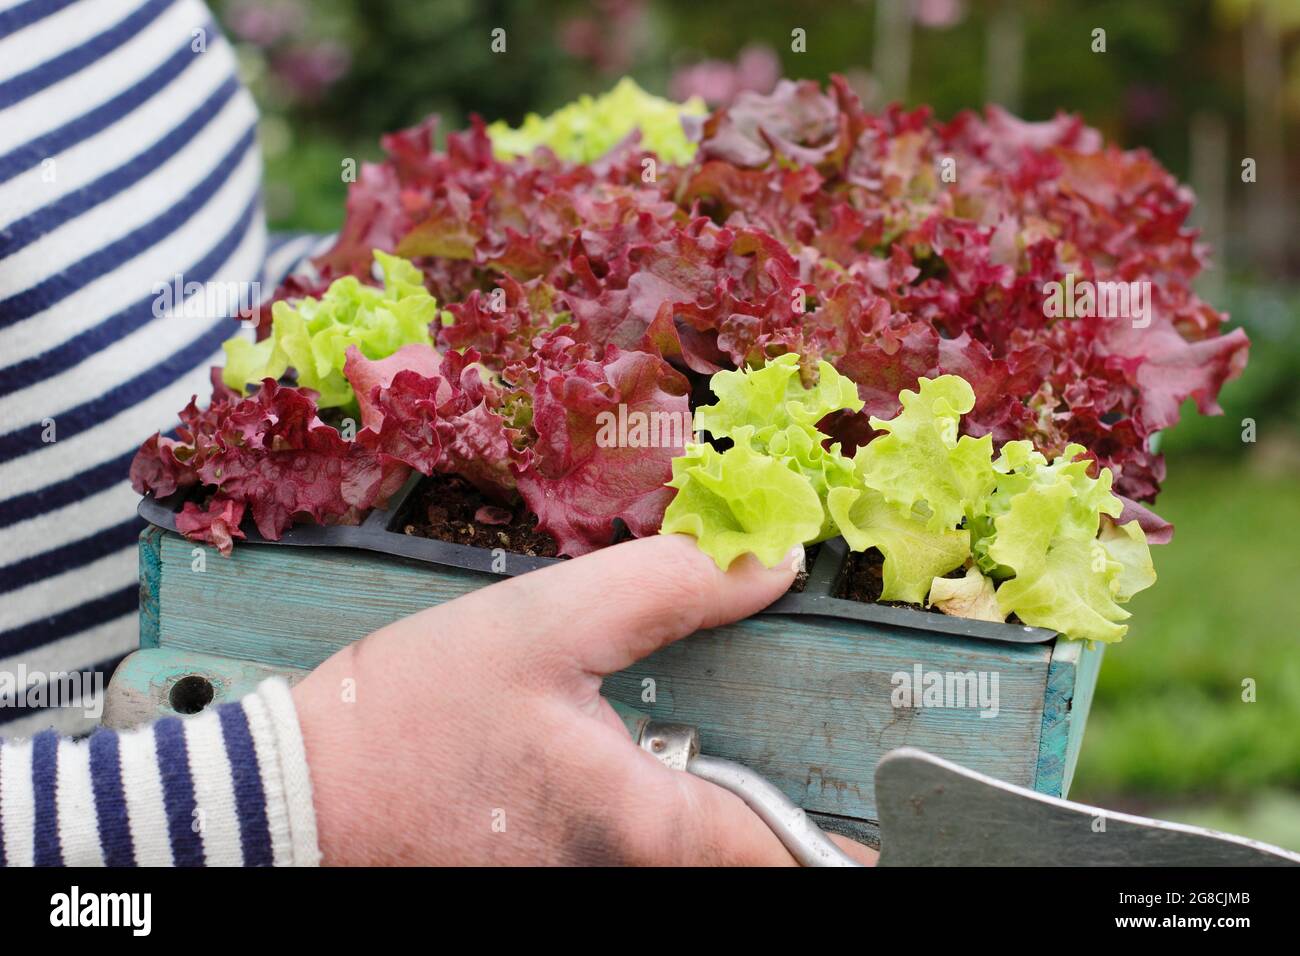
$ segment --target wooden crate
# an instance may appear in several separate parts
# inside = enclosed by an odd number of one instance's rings
[[[1103,649],[1056,637],[1042,644],[976,639],[930,629],[955,626],[954,620],[911,610],[869,607],[881,620],[849,620],[815,614],[765,614],[690,637],[607,679],[604,693],[655,717],[697,725],[704,752],[742,762],[766,776],[828,827],[873,840],[876,815],[874,772],[881,755],[897,747],[912,745],[1002,780],[1058,797],[1068,792]],[[170,692],[184,676],[198,675],[210,681],[218,699],[239,697],[269,673],[304,674],[341,647],[394,620],[493,582],[490,574],[356,550],[239,544],[228,559],[156,527],[141,534],[141,651],[124,662],[113,680],[105,719],[119,727],[170,709]],[[913,674],[921,673],[998,675],[997,716],[982,716],[979,707],[894,707],[895,674]],[[816,566],[825,575],[826,554]]]

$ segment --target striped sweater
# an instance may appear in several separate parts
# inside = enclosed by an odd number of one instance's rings
[[[138,640],[135,495],[126,477],[133,451],[152,431],[170,431],[191,395],[206,399],[222,341],[237,330],[229,309],[207,308],[212,287],[259,282],[268,292],[319,240],[309,237],[268,244],[261,208],[256,106],[236,76],[236,57],[199,0],[0,0],[0,738],[0,864],[310,864],[318,858],[309,779],[290,695],[283,684],[268,683],[242,703],[128,733],[97,732],[86,741],[58,738],[95,729],[104,679]],[[159,291],[180,286],[183,301],[160,300]]]
[[[188,719],[168,718],[140,730],[119,733],[101,729],[85,740],[61,739],[51,730],[28,741],[0,743],[0,866],[222,866],[315,865],[319,860],[311,786],[300,732],[288,685],[281,680],[267,680],[254,695]]]
[[[231,282],[270,290],[315,241],[309,237],[270,247],[260,203],[261,160],[255,139],[257,108],[237,78],[235,54],[199,0],[0,0],[0,673],[79,674],[102,683],[118,661],[137,644],[137,499],[126,477],[135,448],[155,430],[170,431],[191,395],[209,395],[208,368],[219,361],[221,342],[239,329],[227,311],[158,306],[160,288],[209,289]],[[93,730],[95,707],[12,706],[0,702],[0,735],[29,735],[49,726],[75,735]]]

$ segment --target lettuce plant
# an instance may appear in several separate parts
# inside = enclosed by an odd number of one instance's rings
[[[545,117],[530,112],[517,130],[498,120],[487,128],[495,152],[503,158],[530,153],[539,146],[546,146],[563,159],[583,163],[597,161],[635,130],[639,130],[641,145],[669,163],[689,162],[697,147],[688,139],[682,124],[682,116],[703,116],[707,110],[702,100],[695,98],[680,104],[646,93],[632,78],[624,77],[608,92],[595,98],[585,95]]]
[[[1102,467],[1094,478],[1083,446],[1071,445],[1051,463],[1027,441],[1011,441],[994,459],[991,438],[960,435],[961,418],[976,405],[972,386],[956,374],[918,380],[918,390],[899,394],[902,411],[893,419],[870,418],[879,435],[860,447],[851,461],[818,425],[834,413],[858,410],[863,404],[848,381],[823,361],[815,386],[804,386],[794,356],[783,356],[754,371],[719,372],[710,383],[718,402],[696,410],[696,429],[733,443],[723,452],[708,444],[693,444],[673,464],[674,499],[666,511],[662,531],[691,533],[722,568],[747,551],[772,566],[794,546],[841,534],[854,552],[876,547],[884,557],[882,600],[938,604],[945,612],[1000,621],[1014,613],[1023,623],[1050,628],[1075,638],[1115,642],[1125,634],[1123,603],[1156,580],[1144,534],[1136,521],[1116,524],[1124,506],[1111,492],[1112,472]],[[963,578],[947,576],[964,567]]]
[[[817,422],[836,411],[861,409],[862,403],[853,384],[824,362],[815,388],[803,387],[797,355],[780,356],[759,371],[720,371],[710,381],[719,403],[696,409],[695,429],[732,442],[730,447],[720,453],[710,444],[692,444],[672,463],[673,475],[669,485],[678,491],[665,513],[662,528],[665,533],[680,531],[694,535],[705,550],[725,569],[736,556],[749,551],[773,566],[797,544],[824,540],[837,532],[824,504],[829,488],[852,481],[852,464],[840,454],[839,446],[824,447],[825,436],[817,431]]]
[[[974,544],[983,570],[1001,581],[996,593],[1001,613],[1014,613],[1026,624],[1047,626],[1071,635],[1111,642],[1122,638],[1127,628],[1119,623],[1129,616],[1119,605],[1156,580],[1144,533],[1135,520],[1118,526],[1123,504],[1111,492],[1112,474],[1103,468],[1096,479],[1089,476],[1090,460],[1075,458],[1086,451],[1081,445],[1071,445],[1051,464],[1025,440],[1006,444],[995,466],[999,474],[997,487],[986,503],[981,538]]]
[[[608,545],[619,525],[640,536],[666,527],[694,533],[724,562],[748,550],[775,561],[789,544],[836,535],[885,555],[885,596],[976,616],[1058,622],[1066,632],[1114,639],[1125,599],[1151,579],[1145,543],[1166,540],[1173,529],[1137,503],[1154,501],[1165,472],[1151,435],[1176,423],[1185,399],[1214,414],[1219,388],[1243,370],[1249,343],[1192,288],[1202,262],[1186,190],[1145,151],[1113,148],[1076,116],[1026,124],[995,107],[937,122],[926,109],[867,111],[841,77],[827,84],[782,81],[769,95],[746,94],[697,122],[702,107],[654,99],[629,82],[513,129],[479,120],[439,138],[436,118],[381,138],[385,158],[360,169],[335,246],[316,260],[317,277],[292,277],[256,311],[258,342],[234,342],[210,410],[186,409],[194,442],[151,438],[136,458],[137,486],[162,494],[175,480],[203,486],[210,508],[187,517],[189,534],[229,540],[245,507],[268,538],[296,520],[351,521],[388,486],[367,483],[377,465],[456,472],[494,498],[522,498],[566,556]],[[680,416],[711,375],[720,401],[697,420],[713,444],[631,447],[600,441],[600,415]],[[1046,292],[1072,281],[1146,283],[1150,304],[1141,321],[1047,308]],[[350,479],[287,490],[228,478],[236,464],[278,476],[303,442]],[[315,409],[358,411],[364,427],[348,451],[317,429]],[[293,368],[298,378],[262,399],[247,393]],[[281,435],[273,426],[287,408],[305,429]],[[645,177],[644,148],[659,153],[656,177]],[[938,174],[950,159],[961,173],[953,183]],[[639,129],[642,149],[617,148]]]
[[[269,378],[278,380],[291,366],[297,373],[297,385],[316,391],[318,408],[354,405],[354,390],[343,372],[349,348],[355,347],[368,359],[383,359],[408,344],[432,345],[430,326],[438,314],[436,301],[424,288],[422,272],[409,262],[376,249],[374,254],[382,272],[383,288],[367,285],[351,275],[333,281],[320,298],[305,297],[292,304],[284,299],[273,304],[271,334],[255,344],[237,335],[223,344],[227,362],[222,376],[225,385],[243,394],[248,386]]]

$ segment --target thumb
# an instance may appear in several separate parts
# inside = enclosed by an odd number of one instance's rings
[[[794,549],[780,564],[769,570],[750,554],[737,559],[725,573],[698,548],[693,538],[683,535],[656,535],[626,542],[505,581],[461,598],[438,610],[453,611],[467,622],[489,619],[502,623],[495,631],[507,652],[524,658],[560,655],[585,672],[601,676],[619,671],[667,644],[700,630],[739,620],[766,607],[788,590],[803,562],[803,546]]]

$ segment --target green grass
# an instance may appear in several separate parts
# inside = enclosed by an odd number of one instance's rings
[[[1258,839],[1291,850],[1300,851],[1300,793],[1282,791],[1264,791],[1244,800],[1232,800],[1213,804],[1173,805],[1146,811],[1161,819],[1195,825]]]
[[[1273,802],[1292,800],[1300,789],[1300,474],[1264,474],[1245,458],[1234,461],[1185,458],[1169,461],[1169,478],[1157,509],[1178,527],[1172,545],[1153,549],[1159,579],[1155,587],[1133,599],[1130,633],[1122,643],[1107,650],[1071,796],[1085,802],[1172,807],[1169,813],[1185,820],[1234,820],[1245,826],[1278,816],[1255,806],[1264,791],[1281,794]],[[1255,681],[1255,703],[1243,702],[1243,680]]]

